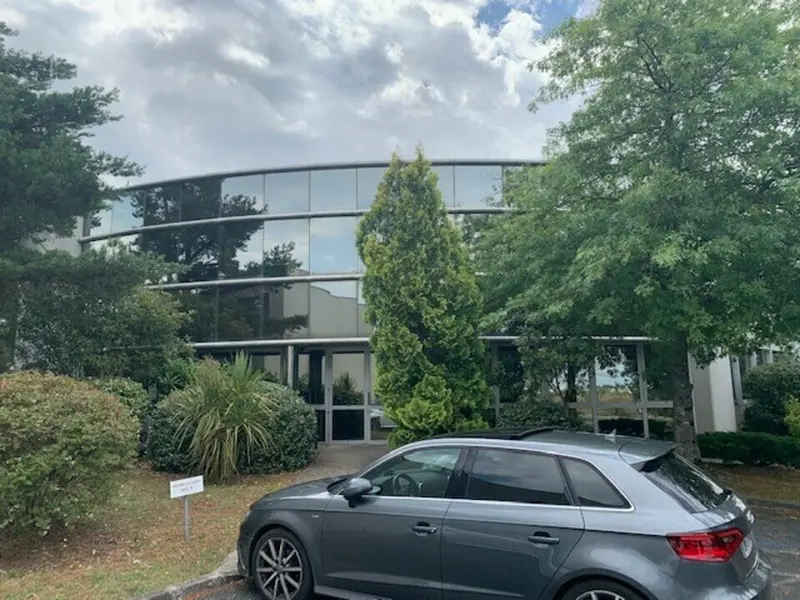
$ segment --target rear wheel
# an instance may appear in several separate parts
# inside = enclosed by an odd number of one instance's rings
[[[269,600],[307,600],[312,597],[313,581],[309,559],[300,541],[291,532],[277,527],[265,533],[257,542],[252,558],[252,574],[254,584],[263,597]]]
[[[603,579],[592,579],[579,582],[571,587],[562,595],[561,600],[644,600],[642,596],[628,587],[611,580]]]

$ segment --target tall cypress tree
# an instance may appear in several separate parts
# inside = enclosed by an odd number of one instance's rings
[[[482,311],[482,300],[473,266],[457,227],[448,217],[446,207],[437,185],[437,178],[421,149],[417,149],[415,160],[404,164],[395,152],[370,211],[361,220],[357,233],[357,249],[366,268],[363,284],[367,320],[375,327],[371,342],[377,365],[376,392],[389,416],[398,425],[388,441],[395,446],[436,434],[485,426],[482,415],[488,404],[489,392],[484,375],[485,348],[479,337],[478,326]]]

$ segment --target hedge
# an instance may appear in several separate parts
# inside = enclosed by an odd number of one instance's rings
[[[746,372],[742,380],[743,392],[749,403],[745,411],[744,429],[748,431],[782,435],[789,433],[785,419],[787,415],[786,408],[787,403],[800,392],[800,361],[785,360],[770,364],[760,365]]]
[[[615,430],[618,435],[644,437],[644,424],[642,419],[626,418],[601,418],[599,420],[599,428],[601,433],[610,433]],[[668,421],[657,419],[648,419],[650,437],[655,439],[664,440],[673,440],[673,430],[672,423]]]
[[[753,432],[717,432],[698,435],[698,442],[702,457],[706,459],[717,459],[726,462],[738,462],[748,465],[781,465],[791,467],[800,468],[800,438]]]

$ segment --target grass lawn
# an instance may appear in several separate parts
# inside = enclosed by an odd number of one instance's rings
[[[706,464],[702,467],[719,482],[734,490],[737,494],[746,499],[754,499],[770,500],[800,504],[800,471],[781,467],[759,467],[735,465],[731,466]]]
[[[157,590],[213,571],[234,548],[239,524],[251,503],[265,493],[291,483],[293,475],[244,477],[232,485],[207,487],[204,493],[192,496],[190,502],[190,542],[183,540],[183,501],[169,499],[169,479],[181,478],[154,472],[146,467],[137,467],[124,474],[119,492],[108,507],[98,512],[90,522],[71,532],[54,533],[45,538],[0,540],[0,597],[4,600],[83,600],[122,599]]]

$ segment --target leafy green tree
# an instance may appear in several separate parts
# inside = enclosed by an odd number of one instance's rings
[[[367,320],[375,327],[371,341],[377,364],[376,391],[386,409],[387,414],[399,426],[390,436],[390,444],[397,445],[435,434],[484,426],[482,414],[488,404],[489,392],[484,376],[485,349],[477,333],[482,304],[473,265],[456,226],[449,220],[436,177],[419,148],[414,160],[406,165],[396,153],[380,185],[372,207],[359,224],[356,240],[358,252],[366,268],[363,284]]]
[[[144,289],[142,281],[157,280],[175,268],[154,257],[134,253],[121,245],[113,243],[98,250],[90,250],[76,257],[60,252],[37,254],[15,270],[6,268],[6,283],[18,290],[22,308],[17,325],[17,362],[72,376],[128,377],[146,385],[155,382],[166,358],[190,354],[191,350],[178,333],[187,317],[173,297],[165,293]]]
[[[29,53],[9,47],[8,41],[17,34],[0,21],[0,184],[0,372],[13,364],[17,334],[24,299],[22,286],[38,287],[42,299],[50,295],[47,277],[52,278],[54,287],[70,279],[91,285],[91,269],[105,269],[100,265],[74,264],[66,253],[37,252],[38,245],[55,236],[73,236],[79,217],[96,212],[111,191],[103,178],[110,176],[128,177],[138,175],[140,168],[125,158],[115,157],[92,147],[88,142],[95,128],[120,119],[110,109],[117,99],[117,91],[93,86],[65,89],[65,84],[76,77],[76,66],[62,58]],[[119,272],[109,278],[119,282]]]
[[[539,170],[529,169],[510,177],[519,213],[497,220],[484,235],[485,253],[494,248],[493,261],[483,261],[504,302],[492,308],[499,322],[513,316],[526,328],[562,328],[565,336],[578,338],[614,329],[616,334],[642,334],[658,338],[674,404],[675,436],[688,456],[698,456],[693,421],[692,392],[687,355],[689,351],[703,365],[719,354],[746,350],[761,342],[797,339],[800,328],[798,260],[800,256],[798,129],[800,118],[799,4],[796,0],[778,3],[744,0],[644,3],[631,0],[602,0],[592,17],[568,20],[550,34],[553,50],[535,65],[549,76],[530,107],[534,111],[547,102],[583,95],[585,100],[569,121],[554,129],[547,150],[549,165]]]

